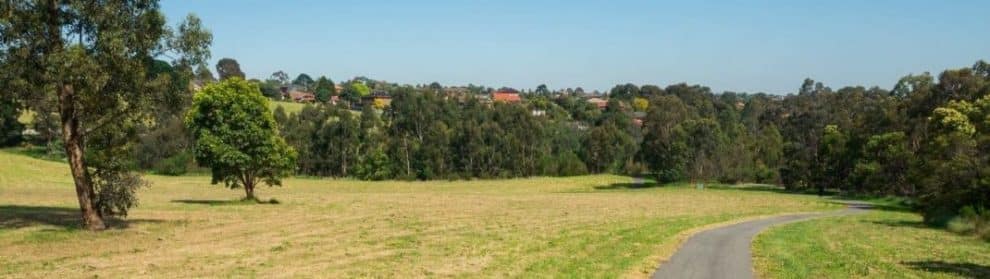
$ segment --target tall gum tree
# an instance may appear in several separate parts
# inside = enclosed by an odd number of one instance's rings
[[[159,101],[168,99],[169,94],[189,94],[190,86],[170,86],[176,82],[189,82],[172,76],[156,74],[153,69],[157,59],[169,59],[172,66],[184,76],[191,77],[193,68],[208,59],[212,35],[202,27],[199,19],[190,14],[176,29],[169,28],[156,0],[111,1],[107,0],[52,0],[0,1],[0,70],[7,73],[0,78],[0,86],[6,94],[16,94],[30,109],[57,108],[62,143],[67,156],[81,211],[83,226],[91,230],[105,229],[104,214],[113,211],[100,209],[105,205],[97,202],[100,189],[94,187],[94,177],[106,173],[98,162],[87,162],[87,149],[101,150],[123,147],[118,143],[105,147],[107,141],[87,141],[89,135],[104,133],[122,123],[140,123],[139,119],[148,119]]]

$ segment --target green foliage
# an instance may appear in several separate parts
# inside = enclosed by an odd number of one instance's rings
[[[241,79],[245,79],[245,75],[241,69],[239,63],[235,59],[229,58],[223,58],[218,61],[216,66],[216,70],[220,80],[225,80],[236,77]]]
[[[213,184],[222,183],[231,188],[245,187],[247,198],[253,199],[254,186],[260,181],[272,186],[281,185],[281,179],[291,174],[295,166],[296,152],[278,133],[278,126],[268,105],[268,100],[262,96],[257,87],[239,78],[232,78],[205,87],[194,96],[193,104],[186,116],[185,123],[195,139],[194,150],[197,163],[212,170]]]
[[[321,102],[329,102],[332,96],[337,94],[336,90],[335,85],[330,79],[322,75],[316,82],[315,87],[315,91],[316,99]]]
[[[18,119],[20,112],[19,106],[9,94],[0,95],[0,146],[9,146],[17,144],[21,139],[21,134],[25,126],[19,122]]]
[[[184,174],[188,172],[190,166],[195,162],[192,153],[187,151],[185,151],[159,161],[157,162],[150,168],[155,174],[175,176]]]
[[[313,89],[314,82],[313,78],[308,75],[309,74],[301,73],[292,81],[292,85],[294,85],[302,88],[305,90],[309,91]]]
[[[97,9],[90,1],[8,2],[0,6],[0,82],[5,94],[14,94],[29,110],[37,112],[36,128],[49,146],[60,138],[70,165],[84,223],[88,229],[96,230],[106,228],[101,217],[126,214],[126,210],[135,204],[134,189],[140,184],[138,178],[129,172],[133,167],[132,144],[138,132],[179,112],[188,102],[189,81],[193,80],[193,68],[208,60],[212,36],[195,16],[189,15],[175,28],[168,27],[156,1],[122,1],[100,2]]]

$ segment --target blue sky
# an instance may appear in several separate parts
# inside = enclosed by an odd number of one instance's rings
[[[680,1],[535,1],[515,0],[491,1],[352,1],[162,0],[162,8],[173,24],[190,12],[197,14],[214,34],[213,61],[226,57],[236,58],[249,77],[265,78],[278,69],[294,76],[302,72],[315,76],[326,75],[337,81],[360,75],[402,83],[426,83],[437,81],[446,85],[482,84],[493,87],[533,88],[542,82],[553,88],[579,87],[606,90],[619,83],[667,85],[682,82],[707,85],[716,91],[761,92],[784,94],[796,91],[804,77],[811,77],[835,88],[850,85],[891,87],[899,77],[909,74],[970,66],[978,59],[990,59],[990,1]]]

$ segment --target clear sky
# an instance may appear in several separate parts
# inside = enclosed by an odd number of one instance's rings
[[[213,62],[224,57],[235,58],[250,78],[265,78],[278,69],[294,76],[304,71],[314,77],[326,75],[337,81],[361,75],[394,82],[415,84],[437,81],[445,85],[479,84],[494,87],[532,88],[544,82],[551,88],[579,87],[606,90],[619,83],[667,85],[682,82],[707,85],[716,91],[761,92],[780,94],[793,93],[807,76],[834,88],[849,85],[892,87],[899,77],[909,74],[970,66],[978,59],[990,59],[990,1],[837,0],[827,1],[681,1],[541,1],[531,0],[473,1],[357,1],[162,0],[162,8],[173,24],[190,12],[197,14],[214,34]]]

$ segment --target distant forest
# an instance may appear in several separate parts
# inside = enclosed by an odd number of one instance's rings
[[[544,86],[521,93],[522,102],[503,102],[477,97],[491,92],[483,87],[416,86],[381,83],[367,79],[348,81],[338,93],[332,81],[301,76],[291,83],[316,92],[316,102],[292,113],[278,106],[273,112],[283,138],[299,152],[296,174],[309,176],[348,177],[365,180],[505,178],[533,176],[565,176],[599,173],[611,173],[652,177],[661,182],[688,181],[732,183],[753,182],[783,185],[787,190],[852,195],[900,196],[915,200],[929,222],[940,222],[967,206],[982,208],[990,201],[990,65],[980,60],[971,67],[945,71],[935,77],[927,73],[902,77],[892,89],[853,87],[835,89],[806,78],[796,93],[783,96],[726,92],[716,93],[702,85],[618,85],[601,96],[586,96],[583,90],[550,91]],[[158,117],[156,124],[140,132],[131,166],[163,174],[181,174],[194,165],[189,136],[178,113]],[[54,113],[35,111],[32,143],[58,147]],[[19,143],[20,130],[16,100],[4,100],[3,120],[7,144]],[[288,75],[279,71],[269,81],[253,81],[267,97],[282,98],[275,83],[288,84]],[[361,96],[379,88],[390,96],[391,104],[359,105]],[[192,79],[199,84],[213,82],[212,74],[202,67]],[[238,64],[233,75],[228,65],[217,65],[220,79],[241,75]],[[603,107],[588,101],[592,97],[608,103]],[[166,111],[183,111],[174,106]]]

